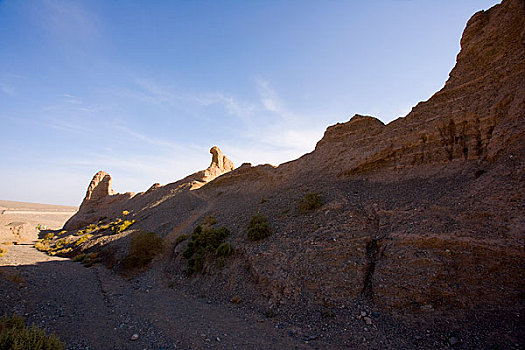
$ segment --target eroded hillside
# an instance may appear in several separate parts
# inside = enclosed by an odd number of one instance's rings
[[[160,273],[178,288],[211,295],[224,301],[236,298],[273,310],[299,313],[295,305],[343,310],[357,298],[396,312],[415,314],[489,308],[523,310],[524,239],[525,81],[525,3],[521,0],[505,0],[502,4],[476,14],[469,21],[463,35],[456,65],[444,87],[427,101],[419,103],[407,116],[385,125],[375,118],[357,115],[347,122],[329,127],[313,152],[278,167],[245,165],[233,170],[233,164],[221,160],[222,153],[215,151],[211,166],[203,173],[164,186],[154,185],[145,193],[121,195],[111,193],[108,174],[99,173],[91,194],[98,193],[94,202],[87,194],[79,213],[64,226],[65,232],[46,241],[52,248],[62,239],[62,246],[53,252],[68,256],[96,252],[109,267],[121,272],[131,237],[139,230],[154,232],[165,240],[164,253],[150,264],[151,271]],[[205,221],[204,233],[225,226],[229,232],[225,239],[234,249],[231,255],[220,256],[214,249],[203,250],[201,271],[188,276],[189,245],[197,245],[193,229]],[[250,220],[258,213],[268,220],[271,236],[254,242],[247,237]],[[78,229],[93,224],[89,239],[77,245]],[[122,231],[102,227],[118,220],[133,222]]]

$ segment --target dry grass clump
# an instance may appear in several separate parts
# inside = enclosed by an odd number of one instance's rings
[[[86,255],[86,254],[81,253],[83,254],[79,254],[73,257],[73,261],[76,262],[81,262],[85,259]]]
[[[43,239],[35,243],[35,248],[40,251],[44,252],[48,252],[50,249],[49,240]]]
[[[99,257],[98,258],[98,253],[92,253],[86,254],[82,253],[73,257],[73,261],[82,263],[84,266],[89,267],[96,263],[101,261]]]
[[[257,214],[252,217],[248,226],[247,236],[250,241],[254,241],[261,240],[272,235],[269,227],[269,223],[266,217],[260,214]]]
[[[0,320],[0,349],[21,350],[29,349],[38,350],[59,350],[64,349],[64,345],[54,334],[46,335],[45,331],[40,329],[33,324],[31,327],[26,327],[24,321],[21,317],[14,315],[10,318],[4,315]]]
[[[301,213],[305,213],[319,208],[322,206],[322,198],[320,194],[318,193],[307,193],[304,198],[300,200],[299,206],[299,210]]]
[[[44,239],[50,240],[50,239],[54,238],[55,234],[54,236],[54,233],[50,232],[51,233],[47,233],[44,237]]]
[[[121,265],[123,269],[131,269],[142,268],[148,265],[152,261],[154,257],[162,252],[163,248],[163,239],[158,234],[151,232],[137,231],[132,234],[129,251],[125,258],[122,260]]]
[[[230,243],[225,242],[226,237],[228,237],[230,233],[226,227],[215,228],[211,226],[217,221],[213,220],[209,220],[205,219],[204,223],[196,227],[183,253],[183,257],[187,259],[187,274],[190,276],[195,273],[202,272],[204,265],[207,256],[213,256],[212,254],[219,258],[219,267],[224,267],[224,258],[234,253]],[[214,223],[210,225],[211,221]]]
[[[126,221],[122,221],[122,223],[118,224],[112,226],[111,229],[115,234],[122,232],[126,230],[133,224],[137,221],[134,220],[124,220]]]
[[[87,233],[85,234],[75,241],[74,245],[77,246],[78,246],[83,243],[92,238],[94,236],[91,234]]]
[[[2,257],[7,251],[7,249],[5,248],[0,247],[0,257]]]
[[[78,230],[75,234],[75,235],[80,236],[85,235],[83,234],[94,232],[99,230],[99,229],[98,225],[94,224],[90,224],[83,229],[82,230]]]
[[[74,233],[75,235],[80,236],[89,233],[102,232],[110,229],[114,234],[122,232],[128,229],[132,225],[137,221],[135,220],[127,220],[123,221],[123,220],[119,218],[114,221],[106,224],[101,221],[98,222],[98,224],[91,224],[80,230]],[[130,213],[124,214],[127,211],[123,211],[123,215],[127,215]]]
[[[24,280],[23,276],[18,273],[1,272],[0,270],[0,277],[4,279],[20,285],[25,283],[25,278]],[[1,346],[0,348],[1,350]]]

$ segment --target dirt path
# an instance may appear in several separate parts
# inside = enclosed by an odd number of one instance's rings
[[[9,250],[0,260],[0,314],[17,312],[28,321],[57,334],[67,345],[67,349],[206,349],[210,348],[227,349],[278,349],[291,348],[306,349],[312,347],[297,338],[290,337],[287,329],[280,329],[270,321],[259,315],[233,305],[215,305],[206,300],[184,295],[176,290],[164,287],[153,278],[125,280],[100,265],[87,268],[68,259],[49,256],[34,249],[30,241],[20,245],[8,246]],[[137,340],[130,340],[135,333],[139,336]]]

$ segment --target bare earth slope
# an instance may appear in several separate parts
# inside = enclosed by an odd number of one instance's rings
[[[171,284],[177,291],[206,297],[225,306],[232,297],[244,307],[278,316],[279,322],[302,330],[291,336],[317,345],[389,348],[437,348],[449,346],[464,348],[523,348],[524,277],[525,177],[525,1],[505,0],[500,4],[472,16],[461,39],[461,52],[445,86],[427,101],[419,104],[405,117],[386,125],[373,117],[355,116],[350,121],[329,127],[313,152],[279,167],[244,165],[234,170],[224,169],[194,186],[194,175],[167,186],[154,185],[146,193],[115,195],[103,180],[103,196],[85,206],[66,224],[71,249],[63,255],[97,252],[108,267],[120,273],[131,235],[138,230],[154,231],[168,242],[163,256],[153,261],[148,271],[134,277],[142,283],[153,280]],[[227,238],[235,252],[221,263],[212,252],[206,253],[202,273],[188,276],[188,259],[182,256],[190,241],[182,239],[209,215],[232,232]],[[77,229],[90,224],[106,223],[118,219],[137,221],[127,230],[117,234],[99,228],[85,243],[75,245]],[[255,213],[267,217],[273,235],[254,243],[247,239],[248,223]],[[318,193],[322,199],[321,207],[301,212],[298,206],[307,193]]]
[[[229,349],[263,348],[272,349],[293,348],[303,341],[288,337],[287,329],[277,329],[261,315],[254,312],[213,303],[208,299],[190,296],[158,283],[154,280],[129,282],[100,265],[89,268],[65,258],[48,255],[35,249],[33,245],[37,238],[37,232],[34,228],[25,233],[16,245],[0,245],[8,250],[0,259],[0,315],[15,313],[25,318],[28,323],[33,323],[59,336],[66,344],[68,349],[199,349],[211,347]],[[4,201],[0,201],[4,211],[24,211],[23,218],[29,222],[38,222],[43,226],[59,229],[74,212],[74,207]],[[140,335],[138,339],[132,340],[134,334]]]

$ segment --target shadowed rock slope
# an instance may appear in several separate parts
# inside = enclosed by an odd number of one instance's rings
[[[345,309],[351,299],[363,299],[385,308],[411,313],[469,309],[475,307],[523,309],[524,242],[525,78],[525,3],[521,0],[506,0],[489,10],[477,13],[469,20],[463,35],[456,65],[444,87],[427,101],[419,103],[408,115],[386,125],[372,117],[356,115],[350,121],[329,127],[313,152],[278,167],[244,165],[236,169],[220,152],[214,153],[211,168],[167,186],[155,185],[143,194],[112,195],[108,174],[97,173],[78,213],[63,227],[71,232],[90,223],[122,217],[122,211],[130,211],[126,218],[137,220],[130,229],[116,235],[102,232],[74,248],[74,252],[85,251],[111,252],[111,266],[117,269],[128,244],[127,235],[138,229],[155,232],[168,239],[164,258],[153,263],[153,270],[166,272],[177,288],[201,291],[227,301],[234,295],[273,309],[284,309],[297,305]],[[220,226],[226,226],[231,233],[226,239],[234,248],[234,254],[221,261],[211,252],[205,254],[203,273],[187,277],[187,259],[182,255],[189,241],[181,236],[188,235],[208,216],[213,216]],[[246,234],[250,220],[254,214],[263,214],[268,220],[272,235],[260,241],[249,241]],[[322,206],[300,207],[300,203],[312,193],[320,195]]]

